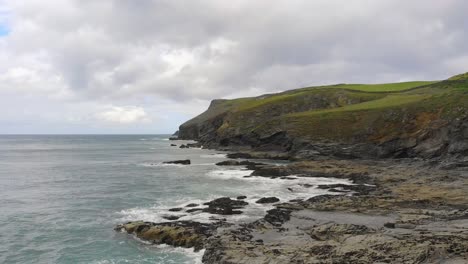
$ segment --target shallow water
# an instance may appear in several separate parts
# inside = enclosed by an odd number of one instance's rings
[[[266,196],[277,196],[283,201],[300,197],[306,198],[326,192],[322,190],[302,187],[300,183],[318,184],[342,182],[347,184],[347,180],[322,179],[318,178],[289,180],[273,179],[257,177],[243,178],[251,172],[238,167],[217,167],[215,163],[226,159],[224,154],[218,151],[197,149],[182,149],[171,147],[166,135],[88,135],[24,136],[0,136],[0,223],[0,263],[199,263],[202,252],[196,253],[189,249],[175,249],[170,247],[148,245],[113,231],[113,225],[132,220],[163,221],[162,215],[183,215],[181,220],[209,221],[210,215],[203,213],[190,214],[177,212],[167,212],[168,208],[184,206],[189,203],[202,203],[221,196],[247,195],[249,204],[243,215],[228,217],[230,221],[246,221],[260,217],[272,206],[254,204],[256,199]],[[163,160],[192,159],[192,166],[164,165]],[[185,143],[177,140],[176,144]]]

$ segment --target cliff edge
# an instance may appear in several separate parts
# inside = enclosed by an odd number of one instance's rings
[[[259,151],[279,151],[286,152],[293,158],[303,159],[324,156],[331,156],[343,158],[449,158],[464,159],[468,154],[468,74],[461,74],[442,81],[422,81],[382,84],[343,84],[302,88],[274,94],[228,100],[213,100],[206,111],[180,126],[178,136],[181,139],[199,140],[206,147],[232,149],[241,148]]]

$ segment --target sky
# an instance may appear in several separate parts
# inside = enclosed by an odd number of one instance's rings
[[[153,134],[174,132],[180,124],[205,110],[212,99],[251,96],[314,85],[345,83],[378,83],[414,80],[437,80],[468,71],[468,1],[460,0],[316,0],[312,1],[280,0],[233,1],[201,0],[0,0],[0,134],[123,134],[132,133]]]

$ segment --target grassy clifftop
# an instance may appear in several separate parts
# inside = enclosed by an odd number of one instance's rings
[[[180,136],[184,138],[197,139],[207,143],[215,143],[219,145],[249,145],[253,147],[276,144],[290,150],[299,141],[314,144],[329,142],[347,144],[363,143],[377,145],[394,141],[413,147],[424,141],[424,137],[452,124],[458,120],[465,120],[468,113],[468,74],[463,74],[441,81],[422,81],[381,84],[342,84],[326,86],[309,87],[255,97],[213,101],[209,109],[197,117],[180,126]],[[468,128],[462,127],[459,136],[468,138]],[[438,149],[449,142],[439,143]],[[278,142],[278,135],[281,135],[282,139]],[[462,137],[462,143],[467,141]]]

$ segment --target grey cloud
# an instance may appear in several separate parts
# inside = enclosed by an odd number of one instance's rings
[[[52,0],[46,1],[25,0],[9,2],[2,10],[7,10],[11,34],[0,38],[0,68],[4,73],[0,79],[15,81],[0,83],[0,91],[22,86],[21,91],[32,89],[31,93],[45,91],[50,94],[61,93],[78,100],[107,104],[119,103],[138,107],[137,98],[152,96],[161,100],[172,100],[179,110],[197,108],[201,111],[207,105],[198,105],[213,98],[249,95],[256,93],[272,92],[310,85],[350,82],[385,82],[415,79],[440,79],[468,70],[468,18],[465,13],[468,8],[466,1],[458,0],[437,1],[369,0],[345,1],[334,0],[304,1],[218,1],[212,0],[190,1],[146,0],[137,1],[125,0]],[[24,83],[7,74],[12,69],[25,69],[33,76],[39,76],[37,83]]]

